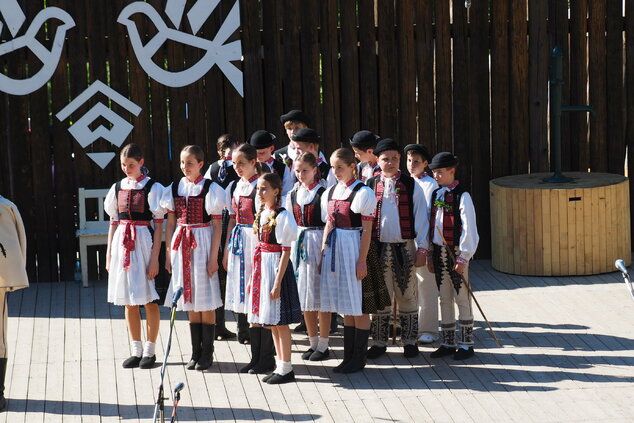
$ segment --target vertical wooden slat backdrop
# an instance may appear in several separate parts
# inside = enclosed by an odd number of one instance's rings
[[[489,178],[549,169],[548,98],[548,55],[556,44],[564,51],[564,104],[592,104],[595,114],[574,113],[565,115],[562,124],[563,169],[623,172],[627,151],[634,146],[634,2],[569,0],[472,0],[468,11],[463,0],[404,1],[382,0],[240,0],[241,28],[230,38],[242,40],[243,61],[236,64],[244,73],[244,99],[215,66],[200,80],[182,89],[166,87],[146,75],[131,49],[126,28],[115,21],[130,0],[94,0],[88,8],[83,0],[19,0],[28,18],[20,36],[42,7],[58,6],[71,14],[77,23],[67,34],[62,58],[49,84],[26,96],[0,94],[0,151],[0,192],[19,204],[27,227],[29,274],[33,280],[67,280],[72,278],[76,253],[77,187],[106,188],[121,176],[116,158],[102,171],[85,153],[120,150],[102,139],[83,150],[67,131],[68,127],[105,96],[97,95],[61,123],[54,115],[98,79],[143,108],[137,117],[116,104],[112,108],[135,125],[129,140],[142,145],[152,176],[167,186],[179,174],[178,153],[186,143],[203,145],[210,161],[216,159],[215,140],[227,131],[244,140],[256,129],[265,128],[279,136],[279,147],[287,142],[278,116],[293,108],[302,108],[312,117],[313,127],[323,135],[325,153],[347,143],[348,136],[360,129],[369,129],[404,144],[415,142],[424,144],[433,152],[453,150],[461,157],[460,178],[475,200],[482,239],[478,256],[489,257]],[[185,69],[203,55],[201,51],[170,42],[157,51],[154,61],[175,70]],[[41,63],[24,49],[0,57],[1,72],[17,79],[37,71]],[[222,0],[197,35],[212,39],[236,0]],[[142,40],[148,42],[157,32],[150,21],[136,17]],[[52,23],[37,37],[48,46],[58,23]],[[147,1],[163,15],[164,0]],[[5,26],[0,36],[4,42],[12,39]],[[521,218],[524,211],[502,213],[498,214]],[[192,30],[185,16],[180,30]],[[196,2],[187,0],[186,11]],[[574,225],[569,213],[566,224]],[[627,165],[634,166],[631,154]],[[534,215],[536,225],[542,216]]]

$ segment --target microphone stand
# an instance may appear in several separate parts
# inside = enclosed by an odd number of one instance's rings
[[[177,291],[174,296],[171,309],[170,325],[170,329],[167,344],[161,369],[160,385],[158,391],[157,399],[154,410],[153,423],[157,423],[158,420],[161,423],[165,423],[164,414],[164,402],[166,398],[164,396],[164,378],[166,369],[167,359],[170,353],[173,330],[176,314],[177,301],[182,291]],[[174,421],[175,415],[175,408],[172,417],[172,421]],[[180,398],[180,393],[177,393],[179,400]]]

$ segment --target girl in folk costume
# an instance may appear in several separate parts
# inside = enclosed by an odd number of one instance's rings
[[[168,211],[168,219],[166,231],[166,267],[172,276],[165,305],[170,306],[173,293],[182,286],[183,292],[177,304],[177,310],[188,310],[192,348],[191,360],[186,365],[187,369],[206,370],[213,362],[215,331],[215,310],[222,305],[218,275],[218,256],[222,226],[222,213],[225,203],[225,193],[219,185],[203,177],[200,172],[204,162],[204,155],[200,146],[190,145],[184,147],[180,154],[180,167],[185,177],[173,182],[165,191],[162,203]]]
[[[8,316],[8,309],[7,296],[9,292],[20,289],[27,288],[29,284],[26,268],[27,249],[25,228],[20,214],[15,204],[0,195],[0,305],[1,309],[0,322],[0,411],[6,408],[6,400],[4,395],[5,385],[4,385],[8,360],[7,332]]]
[[[362,281],[368,274],[366,261],[370,244],[373,216],[376,206],[376,199],[372,190],[356,179],[356,161],[352,150],[340,148],[332,154],[330,162],[338,183],[327,190],[321,198],[322,220],[326,222],[322,249],[320,307],[323,312],[337,312],[344,315],[344,361],[333,370],[336,372],[349,373],[362,370],[366,363],[366,354],[370,325],[370,316],[363,311],[363,298]]]
[[[291,249],[291,258],[295,271],[300,302],[310,342],[310,348],[301,355],[304,360],[318,361],[329,358],[329,350],[328,345],[331,317],[331,313],[321,311],[320,293],[321,289],[321,278],[319,272],[319,267],[324,225],[321,210],[321,198],[326,189],[320,184],[317,160],[313,153],[301,153],[293,163],[295,175],[298,181],[294,188],[286,197],[286,210],[291,211],[299,227],[299,234]]]
[[[418,342],[425,344],[432,343],[438,339],[438,289],[436,285],[434,275],[429,272],[426,265],[416,268],[418,283],[418,302],[419,306],[418,319]],[[427,208],[426,213],[426,219],[429,219],[431,204],[431,197],[434,190],[439,186],[433,177],[426,172],[431,157],[426,147],[420,144],[409,144],[403,149],[407,157],[406,163],[408,171],[423,191]]]
[[[247,290],[249,297],[249,308],[248,321],[253,325],[252,329],[267,333],[270,329],[261,326],[270,326],[278,359],[275,371],[262,380],[272,385],[294,381],[294,374],[291,363],[291,334],[288,324],[300,322],[301,313],[295,277],[290,261],[290,246],[297,236],[297,226],[292,214],[280,207],[282,195],[282,183],[278,174],[264,173],[257,182],[257,194],[261,204],[252,229],[258,238],[253,261],[253,270]]]
[[[108,301],[116,305],[125,305],[125,314],[132,345],[132,355],[122,363],[124,368],[152,368],[156,360],[155,351],[155,344],[159,328],[160,316],[158,304],[153,302],[159,299],[154,280],[159,270],[158,258],[160,250],[165,209],[161,206],[162,186],[146,176],[147,171],[144,167],[143,153],[137,144],[127,144],[120,153],[121,168],[127,177],[112,186],[105,199],[104,210],[110,217],[110,227],[108,236],[106,268],[108,272]],[[139,308],[142,304],[146,311],[147,340],[143,348],[141,339],[141,321]],[[149,227],[154,219],[154,231]]]
[[[229,188],[230,200],[230,219],[228,229],[230,236],[224,255],[223,264],[227,270],[227,281],[225,301],[225,308],[238,314],[238,320],[246,322],[249,309],[248,298],[246,290],[252,271],[252,260],[258,240],[252,228],[256,213],[260,206],[260,199],[256,195],[256,187],[258,178],[261,171],[261,166],[257,161],[257,149],[249,144],[244,144],[233,151],[233,161],[234,167],[240,179],[232,184]],[[270,331],[259,328],[251,327],[248,332],[251,345],[252,358],[249,364],[240,369],[241,373],[263,373],[274,368],[275,364],[273,342]]]

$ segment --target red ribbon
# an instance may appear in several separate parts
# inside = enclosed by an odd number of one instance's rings
[[[130,257],[131,251],[135,251],[136,231],[136,226],[149,226],[151,222],[145,221],[120,220],[119,223],[125,225],[122,243],[124,250],[123,268],[127,271],[129,270],[130,262]]]
[[[181,251],[183,271],[183,299],[184,303],[192,303],[191,288],[191,251],[197,247],[197,245],[194,234],[192,231],[193,228],[209,227],[211,223],[200,223],[202,224],[183,225],[179,225],[181,228],[174,242],[172,249],[176,251],[182,246]]]
[[[256,247],[254,257],[251,289],[252,301],[252,314],[257,315],[259,314],[260,297],[261,279],[261,258],[262,252],[271,252],[275,253],[284,251],[282,245],[278,244],[272,244],[261,242]]]

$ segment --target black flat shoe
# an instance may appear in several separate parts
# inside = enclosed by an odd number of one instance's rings
[[[262,378],[262,382],[267,382],[272,378],[275,373],[272,373]]]
[[[475,354],[473,347],[469,347],[469,349],[458,348],[453,357],[454,360],[464,360],[473,357]]]
[[[225,329],[218,330],[216,331],[215,338],[217,340],[226,340],[236,338],[236,334],[235,333],[228,330],[229,329],[223,328]]]
[[[316,351],[311,348],[310,348],[301,355],[301,358],[304,360],[309,360],[311,356],[311,355]]]
[[[330,355],[330,350],[326,349],[324,352],[316,351],[312,353],[309,359],[311,361],[320,361],[328,359]]]
[[[387,349],[386,345],[382,347],[374,345],[374,346],[370,347],[367,352],[367,358],[370,359],[375,359],[381,356],[386,353]]]
[[[186,365],[186,369],[189,370],[194,370],[196,366],[197,362],[198,361],[192,358]]]
[[[276,373],[273,373],[270,379],[266,380],[268,384],[282,384],[292,382],[295,380],[294,370],[290,372],[283,376]]]
[[[153,368],[156,362],[156,355],[152,355],[154,356],[146,356],[142,357],[139,363],[139,368],[144,369],[149,369]]]
[[[307,331],[306,325],[304,321],[297,325],[293,330],[294,333],[302,333]]]
[[[405,345],[404,348],[404,357],[407,358],[412,358],[416,357],[419,353],[418,347],[415,345]]]
[[[453,355],[456,353],[456,349],[454,347],[450,347],[444,346],[441,345],[439,348],[430,354],[430,358],[439,358],[451,355]]]
[[[141,357],[132,356],[127,359],[122,363],[123,368],[138,368],[141,360]]]

